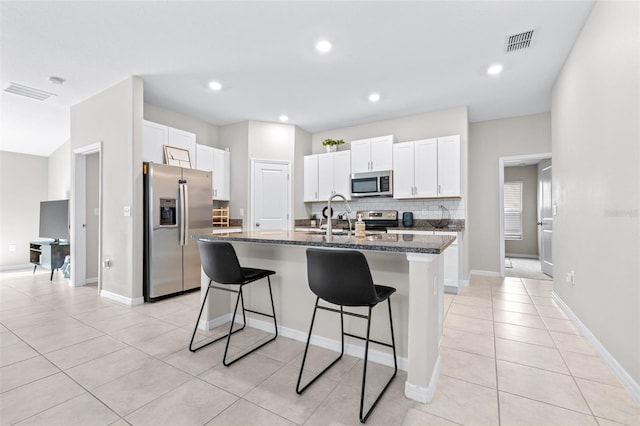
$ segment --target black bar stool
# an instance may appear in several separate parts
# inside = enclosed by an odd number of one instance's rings
[[[227,242],[217,242],[198,240],[198,244],[202,266],[205,273],[210,280],[191,339],[189,350],[193,352],[225,338],[227,339],[223,360],[223,366],[229,366],[242,358],[276,339],[278,334],[270,277],[276,271],[241,267],[233,246]],[[198,326],[209,292],[212,288],[231,292],[237,294],[235,306],[228,333],[196,347],[193,346],[194,341]],[[268,317],[273,319],[275,334],[272,338],[231,361],[227,361],[227,353],[232,335],[244,329],[246,325],[246,318],[245,311]],[[272,314],[267,314],[249,309],[245,309],[242,290],[244,286],[265,277],[267,277],[272,310]],[[234,322],[238,307],[240,301],[242,308],[243,324],[241,328],[233,330]],[[238,285],[240,289],[236,290],[230,288],[213,285],[213,281],[220,284]]]
[[[311,291],[317,296],[299,376],[296,387],[296,393],[301,394],[322,375],[341,359],[344,353],[344,336],[354,337],[365,341],[365,351],[361,393],[359,418],[362,423],[366,421],[378,402],[397,374],[397,362],[391,310],[390,296],[395,292],[395,288],[374,284],[366,258],[362,253],[357,251],[316,249],[310,248],[306,250],[308,273],[308,280]],[[317,309],[339,313],[341,318],[341,341],[342,347],[340,356],[336,359],[301,389],[300,384],[308,350]],[[392,376],[363,417],[363,412],[369,342],[392,348],[395,368]],[[389,316],[391,333],[391,344],[370,339],[370,329],[372,308],[384,300],[388,301]],[[344,332],[344,314],[368,320],[367,325],[366,337],[359,336]],[[362,307],[368,307],[368,316],[344,311],[343,306]],[[340,310],[318,305],[319,299],[340,306]]]

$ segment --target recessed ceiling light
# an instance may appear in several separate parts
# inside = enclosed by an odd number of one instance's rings
[[[280,115],[279,120],[282,122],[287,122],[289,118],[287,117],[289,116],[282,114],[284,115]]]
[[[211,90],[218,91],[222,89],[222,85],[220,82],[214,81],[210,81],[212,82],[209,82],[208,86]]]
[[[370,102],[376,102],[380,100],[380,94],[378,93],[371,93],[368,98]]]
[[[48,79],[50,83],[57,85],[61,85],[66,81],[62,78],[57,76],[50,76]]]
[[[327,40],[321,40],[316,43],[315,47],[317,51],[321,53],[325,53],[329,52],[332,48],[332,44]]]
[[[503,70],[503,65],[501,64],[493,64],[487,69],[487,73],[490,75],[496,75],[500,74]]]

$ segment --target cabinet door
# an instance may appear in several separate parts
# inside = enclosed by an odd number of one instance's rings
[[[414,142],[397,143],[393,145],[393,197],[397,199],[409,198],[413,198],[414,176]]]
[[[206,171],[213,171],[214,164],[213,163],[213,148],[205,145],[197,144],[196,147],[196,157],[195,168],[199,170]]]
[[[318,154],[318,201],[327,201],[334,191],[334,160],[333,153],[328,153],[324,154]]]
[[[318,193],[318,155],[310,155],[304,157],[304,202],[311,202],[319,200]]]
[[[461,197],[460,184],[460,135],[438,138],[438,182],[439,186],[438,197]]]
[[[367,172],[371,170],[370,167],[371,158],[370,147],[370,139],[359,140],[351,141],[351,173],[356,173]]]
[[[445,286],[449,287],[450,290],[455,290],[457,294],[459,287],[459,266],[460,256],[459,249],[460,245],[458,243],[461,237],[456,233],[436,231],[434,235],[456,236],[457,240],[444,251],[444,276]]]
[[[371,145],[370,149],[371,155],[371,171],[383,171],[392,170],[393,166],[393,135],[389,135],[387,136],[377,137],[371,139]]]
[[[414,193],[416,197],[421,198],[437,197],[438,193],[438,150],[437,139],[427,139],[415,142],[415,189]]]
[[[144,121],[143,126],[143,153],[142,157],[143,161],[153,162],[159,164],[164,164],[164,145],[168,144],[168,127],[163,125],[147,121]]]
[[[191,168],[195,168],[196,164],[196,135],[192,133],[188,132],[182,130],[169,127],[168,130],[168,145],[175,147],[181,148],[189,151],[190,162],[191,164]]]
[[[332,154],[334,158],[334,193],[339,193],[349,200],[351,199],[351,176],[351,151],[341,151],[333,153]]]
[[[212,149],[213,165],[213,199],[218,200],[229,200],[230,192],[230,153],[224,150],[214,148]]]

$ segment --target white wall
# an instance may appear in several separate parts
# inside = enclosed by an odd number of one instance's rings
[[[219,127],[195,118],[191,117],[148,103],[144,103],[144,119],[150,121],[193,133],[196,134],[196,143],[224,149],[224,142],[220,138],[220,131]]]
[[[143,93],[142,80],[136,77],[130,77],[110,88],[76,105],[71,108],[71,151],[86,145],[102,142],[103,170],[103,204],[102,261],[106,258],[112,259],[112,268],[102,270],[102,288],[107,291],[133,300],[142,297],[142,223],[143,217],[142,204],[142,149]],[[131,216],[123,216],[123,209],[126,205],[131,207]],[[72,183],[75,176],[72,170]],[[72,215],[72,229],[74,219]],[[74,202],[72,198],[72,210]]]
[[[247,202],[249,190],[248,171],[248,149],[249,121],[220,126],[220,136],[226,146],[230,147],[230,165],[231,169],[230,180],[230,193],[229,208],[230,217],[236,219],[243,219],[245,222],[248,214],[247,207]]]
[[[469,264],[471,270],[488,271],[496,274],[500,272],[500,242],[499,185],[499,158],[505,156],[546,153],[551,152],[551,119],[549,113],[544,113],[519,117],[470,123],[469,130],[469,158],[468,165],[469,187],[467,202],[468,218],[467,245],[469,249]]]
[[[294,203],[293,219],[304,219],[308,218],[311,212],[311,208],[304,203],[304,155],[311,155],[312,143],[312,135],[296,126],[295,129],[295,151],[293,167],[294,197],[293,195]]]
[[[507,256],[511,256],[538,257],[538,229],[537,225],[538,213],[538,169],[537,165],[531,165],[529,166],[521,166],[505,167],[504,172],[504,182],[519,181],[523,182],[522,205],[522,226],[523,236],[522,240],[505,240],[505,252]]]
[[[56,149],[48,158],[48,194],[50,200],[65,199],[70,199],[70,188],[71,162],[70,141],[67,141]]]
[[[640,168],[640,41],[639,30],[640,2],[598,2],[594,7],[555,84],[552,92],[553,150],[553,201],[559,210],[554,220],[553,246],[554,272],[554,290],[633,379],[637,385],[640,381]],[[575,287],[565,284],[565,273],[575,270]]]
[[[22,154],[5,151],[0,151],[0,269],[29,265],[29,242],[38,239],[40,201],[48,200],[48,166],[47,157]],[[14,246],[15,250],[11,251],[9,246]]]

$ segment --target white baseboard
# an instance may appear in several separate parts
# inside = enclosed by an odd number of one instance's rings
[[[341,342],[337,340],[315,335],[312,335],[310,344],[339,353],[341,349]],[[368,359],[373,362],[391,367],[394,367],[393,354],[370,348]],[[306,343],[307,339],[307,332],[294,329],[288,327],[278,326],[278,331],[279,335],[295,340]],[[200,320],[199,328],[205,330],[210,330],[226,323],[230,320],[232,314],[230,313],[221,316],[209,321]],[[270,333],[274,333],[273,322],[247,317],[247,326],[261,330]],[[349,343],[345,343],[345,354],[363,359],[364,357],[364,347]],[[408,359],[401,357],[397,357],[398,368],[404,371],[408,371]],[[243,323],[242,315],[236,315],[235,323]]]
[[[29,269],[33,270],[33,264],[19,264],[17,265],[10,265],[0,266],[0,271],[7,271],[12,270],[25,269],[29,268]]]
[[[532,259],[539,260],[539,256],[537,255],[525,254],[511,253],[507,253],[506,252],[505,257],[513,258],[517,258]]]
[[[595,351],[602,357],[605,362],[613,371],[616,376],[630,393],[636,402],[640,403],[640,386],[627,372],[607,350],[591,332],[580,320],[566,303],[553,290],[552,298],[575,324],[583,336],[585,336]]]
[[[424,403],[431,403],[433,398],[439,377],[441,368],[441,359],[439,355],[434,367],[429,385],[427,388],[421,386],[410,384],[407,380],[405,383],[405,396],[411,399]]]
[[[470,276],[473,275],[483,276],[496,277],[501,277],[500,272],[491,271],[479,270],[471,270],[470,272]]]
[[[105,298],[111,300],[131,306],[144,304],[144,297],[135,298],[135,299],[119,295],[120,294],[113,293],[102,289],[100,292],[100,296]]]

